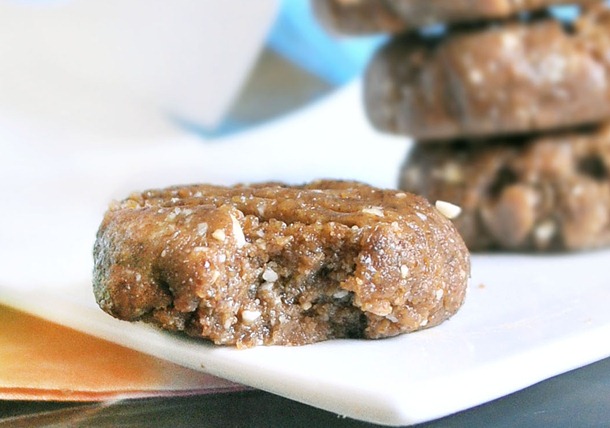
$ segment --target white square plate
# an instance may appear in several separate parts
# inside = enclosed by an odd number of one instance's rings
[[[321,177],[358,179],[385,187],[392,187],[409,143],[380,135],[368,128],[361,109],[359,85],[353,85],[318,105],[269,126],[228,140],[209,143],[181,134],[144,146],[127,142],[103,147],[80,147],[56,141],[50,149],[44,135],[5,126],[1,146],[10,156],[0,159],[0,192],[7,203],[0,215],[0,258],[4,264],[0,272],[0,301],[84,331],[184,365],[351,417],[388,425],[412,424],[438,418],[494,399],[550,377],[606,357],[610,355],[610,312],[607,307],[610,297],[609,251],[543,256],[480,255],[473,257],[473,272],[466,303],[454,318],[433,329],[380,341],[337,340],[301,347],[263,347],[245,350],[217,347],[199,341],[158,331],[148,326],[117,321],[101,312],[93,302],[90,280],[92,242],[106,202],[140,188],[196,181],[222,183],[279,179],[295,182]]]

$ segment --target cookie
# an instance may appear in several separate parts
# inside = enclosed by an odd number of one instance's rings
[[[581,250],[610,245],[610,124],[595,128],[540,136],[476,143],[468,142],[416,145],[401,170],[400,188],[418,193],[432,200],[440,199],[459,205],[463,211],[454,222],[471,251],[492,250],[551,251]]]
[[[610,8],[604,5],[590,9],[569,27],[551,18],[455,31],[437,39],[409,36],[392,40],[374,57],[366,73],[364,86],[366,112],[373,125],[383,131],[411,136],[421,142],[452,139],[475,139],[514,134],[537,132],[597,123],[610,117]]]
[[[529,12],[543,9],[549,6],[567,4],[592,4],[600,0],[481,0],[312,0],[313,8],[316,15],[323,24],[332,31],[344,34],[356,35],[374,33],[399,33],[411,31],[428,25],[439,24],[450,24],[504,19],[525,12]]]
[[[423,198],[402,192],[378,189],[354,182],[320,181],[293,187],[276,184],[228,187],[193,185],[137,193],[109,208],[100,227],[94,249],[94,293],[101,309],[118,318],[131,321],[143,320],[169,330],[180,331],[224,345],[247,347],[258,345],[300,345],[336,338],[383,338],[434,326],[452,316],[463,303],[470,269],[469,254],[451,221]]]

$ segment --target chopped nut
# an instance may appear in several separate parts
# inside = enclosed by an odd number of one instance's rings
[[[308,310],[312,307],[312,303],[308,301],[301,304],[301,308],[306,311]]]
[[[474,69],[470,70],[470,71],[468,76],[471,83],[475,84],[480,84],[483,80],[483,75],[480,70]]]
[[[269,267],[266,267],[265,271],[263,272],[262,277],[266,282],[268,282],[272,283],[278,280],[279,276],[278,275],[274,270]]]
[[[206,222],[202,222],[197,225],[197,234],[201,236],[205,236],[208,230],[208,225]]]
[[[545,59],[541,65],[541,69],[545,70],[541,77],[545,79],[551,83],[556,83],[560,82],[565,78],[566,70],[568,65],[566,60],[563,56],[557,55],[551,55]]]
[[[230,317],[226,319],[223,324],[224,329],[228,330],[232,325],[233,323],[233,317]]]
[[[370,312],[376,315],[384,317],[392,313],[392,307],[390,303],[386,301],[382,301],[384,302],[379,302],[375,304],[370,303],[362,305],[362,309],[368,312]]]
[[[577,196],[581,196],[584,192],[584,188],[582,185],[578,184],[573,187],[571,191],[572,195]]]
[[[252,310],[243,310],[241,313],[241,317],[244,323],[249,324],[253,323],[254,322],[259,318],[261,317],[261,313],[260,311]]]
[[[384,213],[382,208],[380,207],[366,207],[368,208],[363,208],[362,211],[363,213],[380,217],[384,217]]]
[[[556,225],[554,221],[550,219],[548,219],[537,225],[534,231],[534,236],[536,243],[540,245],[544,245],[548,244],[551,239],[552,239],[556,232]]]
[[[259,291],[271,291],[273,288],[274,283],[272,282],[265,282],[259,287]]]
[[[347,296],[348,296],[349,292],[347,290],[341,289],[333,293],[333,297],[337,299],[341,299]]]
[[[174,211],[173,211],[169,213],[166,218],[166,221],[170,222],[175,220],[177,216],[177,213]]]
[[[527,239],[535,225],[540,197],[538,191],[529,186],[518,184],[505,187],[498,200],[493,200],[488,203],[482,205],[480,212],[483,223],[494,239],[502,243],[508,248],[519,248]]]
[[[465,179],[463,171],[459,164],[453,162],[449,162],[437,173],[440,178],[449,183],[453,183],[454,184],[458,183],[462,183]]]
[[[265,215],[266,206],[264,202],[263,204],[262,202],[257,205],[257,210],[259,214],[261,217]]]
[[[121,203],[117,201],[112,201],[110,204],[109,209],[114,210],[118,209],[122,206],[127,209],[135,209],[139,208],[139,204],[136,201],[132,200],[127,200],[121,206]]]
[[[224,242],[226,237],[225,233],[223,229],[217,229],[212,233],[212,237],[217,240],[223,242]]]
[[[232,228],[233,234],[235,238],[237,248],[241,248],[246,244],[246,240],[244,235],[243,230],[240,225],[238,220],[232,215],[231,214]]]
[[[211,279],[210,284],[214,284],[220,276],[220,272],[216,271],[213,271]]]
[[[408,267],[405,265],[401,265],[400,268],[401,277],[404,279],[408,277],[410,272]]]
[[[507,50],[511,51],[515,49],[519,43],[519,41],[516,35],[514,34],[509,33],[505,33],[501,35],[501,42],[503,47]]]
[[[449,219],[453,219],[457,218],[460,214],[462,210],[459,206],[453,204],[448,202],[439,200],[440,201],[436,201],[435,206],[439,212]]]

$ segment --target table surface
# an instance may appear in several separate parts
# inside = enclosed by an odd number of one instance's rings
[[[301,426],[364,427],[373,425],[348,419],[261,391],[247,391],[213,395],[147,399],[88,404],[43,402],[0,401],[0,426],[23,427],[55,426],[104,427],[118,426],[127,427],[154,426],[175,428],[185,426],[214,427],[227,426],[238,427]],[[574,371],[561,375],[492,402],[418,427],[476,427],[480,426],[509,427],[515,426],[592,427],[610,427],[610,358]],[[270,52],[265,51],[231,113],[230,118],[219,132],[233,132],[262,122],[308,102],[330,91],[332,87],[300,70],[294,68]],[[261,109],[259,101],[264,96],[266,109]]]
[[[371,427],[375,425],[340,417],[334,414],[260,391],[245,392],[200,396],[130,400],[112,403],[87,404],[24,402],[0,402],[0,426],[22,427],[65,426],[94,427],[192,427],[284,427]],[[423,428],[460,427],[580,427],[610,427],[610,358],[602,361],[548,380],[490,403],[438,420],[417,426]]]

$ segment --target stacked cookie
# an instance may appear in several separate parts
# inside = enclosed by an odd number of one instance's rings
[[[401,171],[400,187],[433,200],[449,201],[462,207],[463,211],[456,224],[469,248],[474,251],[493,249],[539,251],[574,250],[610,245],[610,49],[610,7],[601,0],[564,1],[560,0],[314,0],[315,11],[331,29],[349,34],[383,32],[395,34],[372,60],[365,77],[365,105],[370,121],[380,130],[414,137],[415,144]],[[560,21],[545,9],[549,6],[576,2],[581,8],[579,16],[571,21]],[[423,35],[419,29],[431,23],[447,24],[446,30],[433,35]]]

